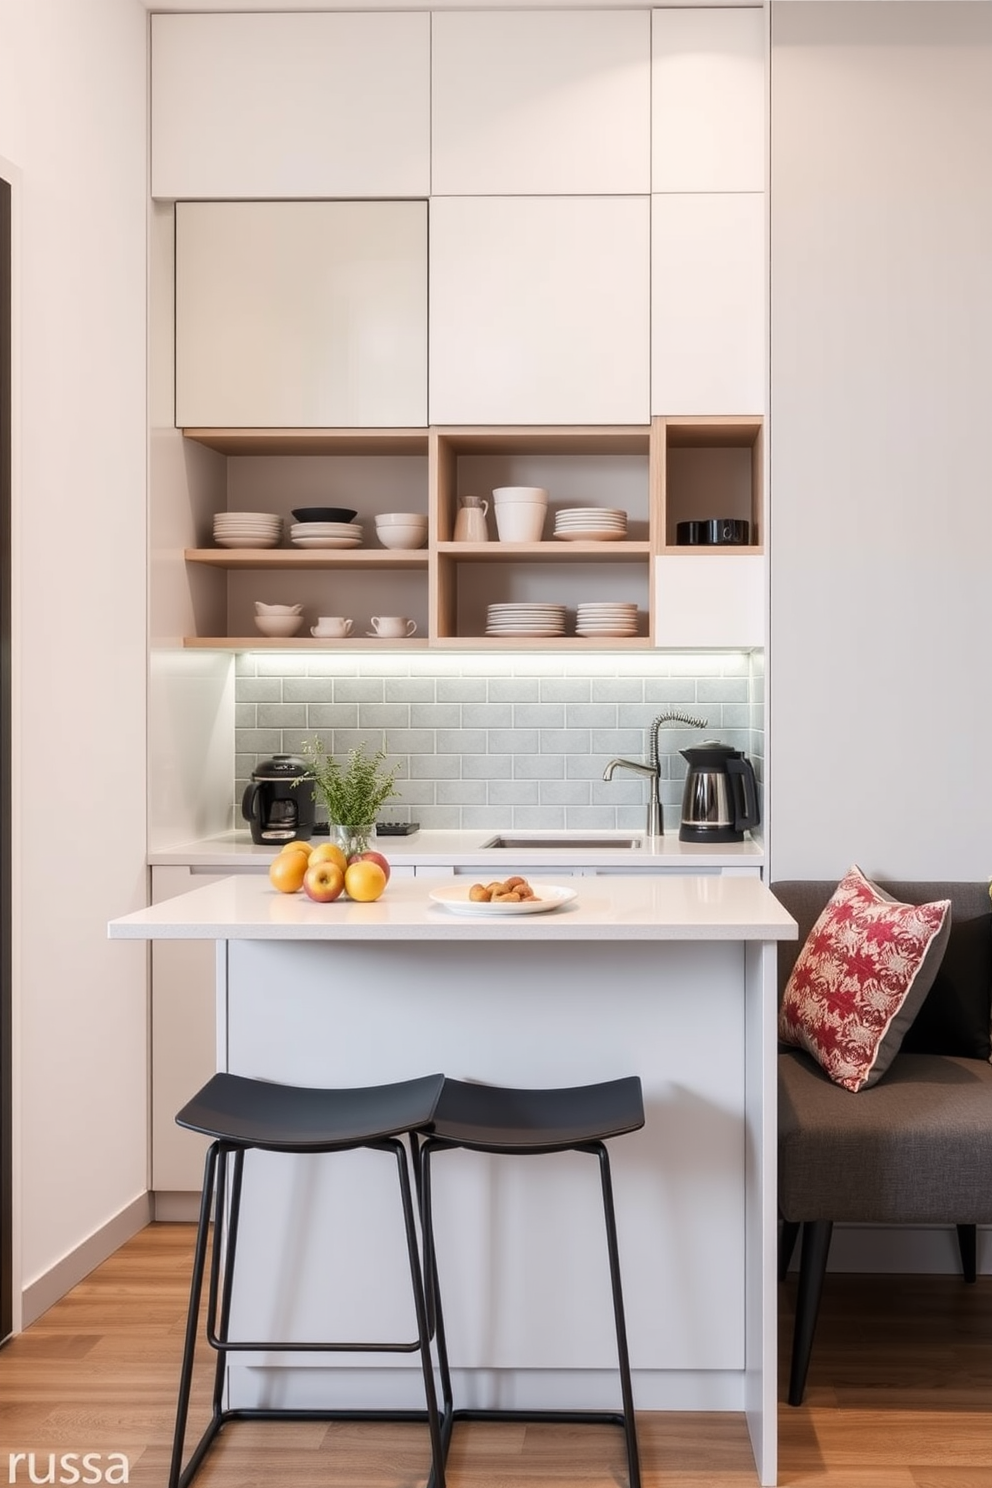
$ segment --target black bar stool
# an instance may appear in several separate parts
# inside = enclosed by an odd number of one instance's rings
[[[443,1409],[442,1436],[445,1459],[449,1450],[453,1424],[458,1421],[503,1421],[617,1425],[624,1430],[628,1465],[629,1488],[640,1488],[639,1462],[609,1158],[605,1140],[643,1127],[645,1118],[640,1078],[633,1076],[603,1083],[569,1088],[517,1089],[462,1082],[446,1078],[430,1126],[421,1132],[419,1161],[428,1306],[435,1326]],[[440,1298],[432,1218],[431,1159],[434,1154],[460,1147],[486,1153],[530,1156],[575,1150],[598,1157],[612,1290],[622,1402],[622,1412],[454,1409]]]
[[[427,1421],[431,1446],[431,1488],[444,1488],[444,1460],[430,1347],[431,1341],[407,1152],[401,1137],[430,1122],[444,1080],[440,1074],[379,1086],[346,1089],[319,1089],[294,1087],[222,1073],[215,1075],[176,1116],[179,1125],[216,1138],[207,1152],[181,1375],[169,1488],[186,1488],[197,1472],[213,1440],[229,1421],[250,1419],[291,1420]],[[316,1154],[367,1148],[392,1153],[396,1159],[418,1335],[410,1342],[286,1342],[230,1339],[229,1330],[245,1152],[254,1148],[289,1154]],[[223,1408],[222,1401],[229,1353],[256,1350],[295,1352],[354,1352],[421,1353],[426,1410],[344,1410]],[[217,1353],[210,1422],[186,1463],[182,1465],[201,1297],[211,1220],[213,1224],[206,1330],[207,1340]]]

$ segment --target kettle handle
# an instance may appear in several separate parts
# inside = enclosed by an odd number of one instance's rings
[[[734,830],[740,830],[758,825],[760,821],[760,814],[754,769],[746,755],[736,759],[727,759],[726,767],[735,800],[735,811]]]
[[[241,808],[244,819],[250,822],[258,817],[257,802],[259,787],[257,783],[252,782],[248,784],[243,794]]]

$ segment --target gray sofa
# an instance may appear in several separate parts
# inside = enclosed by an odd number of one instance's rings
[[[795,1406],[802,1401],[834,1222],[956,1224],[965,1280],[976,1279],[976,1225],[992,1223],[992,1064],[975,1053],[933,1052],[931,1048],[969,1047],[966,1027],[952,1035],[932,1031],[954,989],[940,977],[917,1021],[880,1083],[855,1094],[834,1084],[805,1051],[779,1046],[779,1206],[781,1218],[780,1277],[784,1279],[796,1240],[802,1232],[799,1282],[788,1399]],[[976,992],[988,982],[992,945],[988,932],[990,902],[987,884],[968,882],[883,882],[879,886],[897,899],[914,903],[950,898],[953,936],[969,958],[967,973]],[[799,939],[779,946],[779,997],[812,926],[837,886],[833,881],[779,881],[770,887],[799,924]],[[976,1023],[975,998],[969,1016]]]

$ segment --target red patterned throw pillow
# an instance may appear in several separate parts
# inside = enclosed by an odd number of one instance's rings
[[[834,1082],[855,1093],[878,1082],[896,1054],[939,969],[950,930],[950,900],[941,900],[917,906],[893,900],[853,866],[841,881],[802,947],[785,990],[779,1016],[780,1041],[807,1049]]]

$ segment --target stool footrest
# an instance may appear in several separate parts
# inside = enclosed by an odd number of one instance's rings
[[[463,1421],[472,1422],[497,1422],[567,1424],[595,1424],[615,1426],[625,1430],[627,1422],[621,1411],[567,1410],[481,1409],[469,1408],[457,1408],[452,1413],[452,1421],[456,1424]]]

